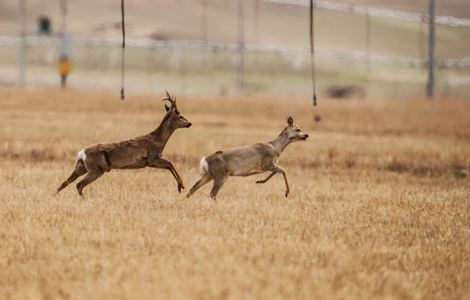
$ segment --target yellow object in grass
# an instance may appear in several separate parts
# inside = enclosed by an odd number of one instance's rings
[[[68,75],[72,70],[72,65],[70,61],[67,57],[63,57],[59,60],[58,69],[60,75]]]

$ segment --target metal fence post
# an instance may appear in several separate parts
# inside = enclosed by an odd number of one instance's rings
[[[434,75],[435,69],[435,0],[430,0],[429,5],[429,35],[428,46],[429,50],[428,65],[428,70],[427,93],[427,98],[431,100],[434,96],[435,80],[435,73]]]

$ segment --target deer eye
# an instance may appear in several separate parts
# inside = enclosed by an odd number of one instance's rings
[[[299,129],[294,130],[297,132],[298,132],[302,131]]]

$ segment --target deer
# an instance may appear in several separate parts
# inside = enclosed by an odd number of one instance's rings
[[[210,196],[215,202],[219,191],[229,176],[249,176],[266,172],[271,172],[266,178],[255,182],[258,184],[263,184],[269,181],[275,174],[279,173],[283,175],[286,189],[285,194],[286,198],[290,190],[285,170],[278,164],[279,157],[286,147],[293,142],[300,141],[306,141],[309,136],[304,131],[294,124],[294,119],[290,116],[287,120],[287,125],[277,137],[273,140],[268,142],[249,145],[216,152],[208,156],[202,158],[200,162],[200,171],[201,175],[188,192],[186,197],[188,198],[204,185],[212,180],[214,181]]]
[[[147,134],[131,139],[119,142],[107,143],[103,144],[99,143],[83,149],[78,152],[75,167],[71,174],[59,187],[56,192],[57,194],[74,181],[81,176],[87,174],[84,178],[76,184],[78,194],[83,198],[83,189],[106,173],[114,169],[138,169],[146,167],[164,169],[169,170],[177,183],[177,187],[179,194],[184,187],[182,180],[172,163],[162,157],[163,150],[169,139],[176,129],[183,128],[189,128],[192,124],[184,117],[180,113],[177,107],[176,100],[166,90],[166,96],[162,99],[165,103],[166,112],[159,126],[154,130]]]

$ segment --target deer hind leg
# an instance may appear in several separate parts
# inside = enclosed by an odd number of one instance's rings
[[[109,165],[107,161],[106,156],[103,152],[98,154],[90,157],[85,160],[85,166],[88,171],[86,175],[76,186],[78,192],[80,196],[83,196],[83,189],[88,185],[99,178],[106,172],[110,170]]]
[[[225,176],[221,176],[214,178],[214,183],[212,189],[210,193],[210,197],[215,201],[218,193],[220,189],[223,185],[227,179],[229,177],[224,175]]]
[[[191,188],[186,197],[188,198],[193,194],[201,187],[211,181],[212,179],[208,173],[206,173],[202,175],[202,177],[198,180],[197,180]]]
[[[207,171],[214,181],[212,189],[210,193],[210,197],[216,202],[216,197],[220,189],[227,179],[229,175],[228,169],[225,161],[222,156],[222,151],[217,151],[215,157],[209,160],[208,165]]]
[[[76,187],[78,192],[80,196],[83,196],[83,192],[82,192],[85,187],[93,182],[103,175],[105,171],[100,169],[98,170],[94,170],[90,171],[86,174],[85,178],[78,183],[77,183]]]
[[[84,160],[79,159],[76,164],[75,168],[71,175],[61,184],[61,186],[57,189],[56,194],[58,193],[79,177],[87,173],[87,170],[83,161]]]

